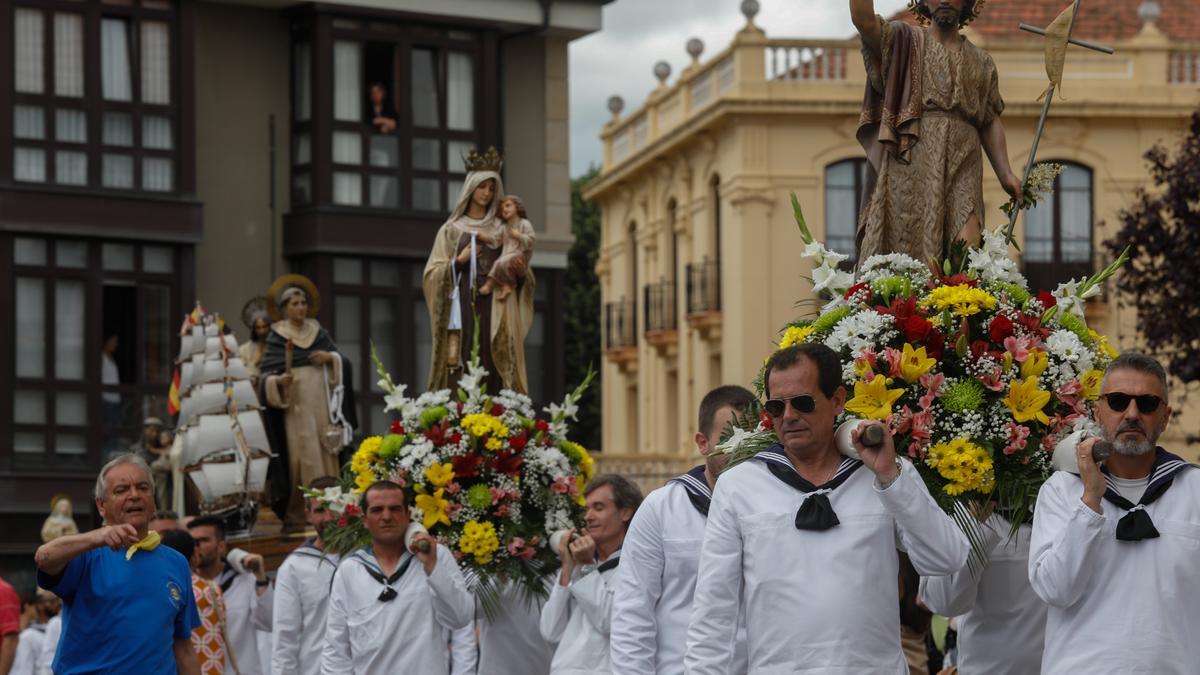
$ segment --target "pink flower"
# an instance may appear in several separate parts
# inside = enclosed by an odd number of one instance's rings
[[[917,458],[922,445],[916,442],[912,442],[908,447],[907,451],[910,458],[915,459]]]
[[[902,359],[902,352],[894,348],[888,347],[884,349],[884,357],[888,363],[889,377],[899,377],[901,372],[900,367]]]
[[[497,504],[506,497],[507,493],[506,491],[500,488],[494,487],[489,487],[492,497],[492,503]]]
[[[1004,455],[1011,455],[1021,450],[1025,449],[1031,430],[1027,427],[1022,425],[1018,425],[1012,422],[1008,422],[1006,427],[1008,443],[1003,450]]]
[[[931,440],[932,433],[932,429],[934,421],[932,413],[925,411],[913,414],[911,435],[915,441],[919,441],[924,444]]]
[[[1018,337],[1014,336],[1010,336],[1005,339],[1003,344],[1007,352],[1013,355],[1014,360],[1021,363],[1027,360],[1031,346],[1029,336]]]
[[[461,489],[461,485],[455,481],[451,481],[446,487],[446,492],[452,495],[457,493]]]
[[[496,509],[495,514],[496,516],[502,518],[509,516],[510,510],[507,505],[501,505]]]
[[[574,485],[574,481],[569,481],[566,477],[560,476],[553,483],[550,487],[551,491],[560,494],[569,494]]]
[[[997,365],[992,368],[988,373],[983,374],[980,378],[981,383],[991,391],[1002,391],[1005,387],[1002,376],[1002,369]]]
[[[535,543],[531,541],[528,545],[522,537],[514,537],[509,543],[507,548],[510,554],[516,557],[527,561],[532,559],[537,552],[533,547]]]
[[[922,395],[918,402],[919,406],[924,410],[928,410],[937,398],[939,392],[945,381],[945,376],[941,373],[927,373],[920,376],[919,383],[926,388],[926,393]]]

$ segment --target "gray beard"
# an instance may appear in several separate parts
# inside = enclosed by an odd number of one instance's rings
[[[1113,448],[1115,453],[1127,456],[1139,456],[1152,452],[1155,448],[1155,443],[1147,439],[1138,441],[1118,439],[1112,441]]]

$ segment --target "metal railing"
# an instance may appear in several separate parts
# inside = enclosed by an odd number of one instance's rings
[[[637,342],[636,321],[636,307],[633,301],[623,299],[619,301],[608,303],[605,308],[605,341],[607,349],[636,346]]]
[[[687,311],[689,315],[706,312],[720,311],[720,267],[718,261],[711,261],[706,257],[700,262],[687,264]]]
[[[643,290],[644,323],[643,327],[646,332],[672,330],[677,329],[676,310],[676,292],[674,282],[663,279],[658,282],[646,285]]]

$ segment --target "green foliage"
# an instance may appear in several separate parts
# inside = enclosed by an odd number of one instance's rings
[[[572,232],[575,240],[568,253],[568,264],[564,277],[564,343],[565,379],[568,385],[584,381],[592,367],[601,364],[601,322],[600,283],[594,271],[600,249],[600,211],[598,205],[582,198],[583,187],[598,175],[599,170],[593,167],[588,173],[573,180],[571,184]],[[601,446],[600,383],[598,371],[595,382],[583,392],[578,404],[577,422],[572,426],[580,436],[576,439],[583,447],[595,449]]]

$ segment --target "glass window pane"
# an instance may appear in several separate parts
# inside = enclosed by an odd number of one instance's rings
[[[296,134],[294,138],[292,163],[298,165],[302,165],[310,163],[311,159],[311,137],[307,134]]]
[[[448,171],[457,172],[466,172],[465,160],[464,158],[471,149],[475,147],[475,143],[467,141],[449,140],[446,144],[446,167]]]
[[[75,392],[60,392],[55,395],[55,424],[62,426],[83,426],[87,424],[87,413],[86,398],[83,393]]]
[[[87,142],[87,132],[86,115],[82,110],[58,109],[56,113],[55,124],[55,136],[58,141],[82,143]]]
[[[168,192],[173,190],[173,163],[171,159],[161,158],[145,158],[142,162],[142,189],[150,191],[163,191]]]
[[[441,183],[438,179],[422,178],[414,178],[412,182],[412,205],[414,209],[436,211],[441,209]]]
[[[167,23],[156,21],[141,21],[141,97],[143,102],[155,104],[170,104],[170,64],[169,28]]]
[[[58,433],[56,436],[56,445],[54,449],[55,454],[60,455],[69,455],[73,456],[84,455],[86,451],[85,441],[83,435]]]
[[[1059,178],[1060,188],[1065,189],[1084,189],[1090,191],[1091,187],[1091,171],[1075,165],[1067,164],[1064,169]]]
[[[131,156],[104,154],[102,168],[102,186],[112,188],[133,188],[133,160]]]
[[[102,140],[105,145],[122,146],[133,146],[133,128],[131,116],[127,113],[107,112],[103,118]]]
[[[34,182],[46,182],[45,151],[39,148],[16,147],[14,151],[14,178],[19,181]]]
[[[142,136],[142,147],[152,149],[171,150],[173,146],[171,123],[169,118],[157,116],[145,116],[141,119],[143,123]]]
[[[310,43],[306,42],[296,43],[293,49],[293,92],[295,99],[294,103],[295,107],[294,113],[296,121],[308,121],[311,116],[311,97],[312,59]]]
[[[54,88],[56,95],[68,97],[82,97],[84,92],[83,52],[84,54],[83,17],[76,14],[56,13],[54,19],[54,73],[55,81]]]
[[[355,258],[335,257],[333,264],[333,277],[335,283],[357,285],[362,284],[363,276],[363,265],[361,260]]]
[[[121,271],[134,271],[134,250],[132,245],[125,244],[105,243],[102,247],[102,266],[104,270]]]
[[[336,41],[334,45],[334,111],[335,119],[344,121],[359,122],[362,117],[362,98],[361,51],[358,43],[347,41]]]
[[[142,267],[143,271],[151,273],[169,273],[173,271],[173,251],[170,247],[160,246],[144,246],[142,250]]]
[[[68,268],[82,268],[87,266],[87,243],[79,241],[70,241],[58,240],[55,245],[55,261],[57,266]]]
[[[34,106],[16,105],[13,110],[14,114],[13,121],[13,133],[16,138],[32,139],[36,140],[45,139],[46,135],[44,110],[40,107]]]
[[[46,424],[45,393],[41,391],[27,390],[15,390],[13,402],[13,421],[17,424]]]
[[[132,99],[131,64],[129,49],[128,22],[123,19],[104,17],[101,21],[101,60],[102,92],[103,98],[107,100],[128,101]]]
[[[43,56],[44,42],[43,13],[39,10],[20,8],[15,10],[13,33],[15,37],[14,46],[15,92],[39,94],[44,93],[44,60]]]
[[[294,174],[292,181],[292,201],[294,205],[302,205],[311,203],[312,198],[311,191],[311,178],[309,174],[305,173]]]
[[[15,333],[16,351],[15,355],[16,375],[20,377],[40,378],[44,376],[45,334],[46,311],[45,306],[45,288],[44,281],[40,279],[17,277],[16,282],[16,328]]]
[[[1025,261],[1030,262],[1053,262],[1053,220],[1055,208],[1055,195],[1051,192],[1036,206],[1025,211]]]
[[[394,288],[400,286],[400,267],[399,263],[391,261],[375,260],[370,263],[370,283],[373,285]]]
[[[396,346],[396,337],[400,328],[396,322],[397,314],[394,308],[395,299],[391,298],[371,298],[370,303],[370,320],[369,335],[374,337],[376,351],[380,360],[390,372],[398,372],[400,368]],[[369,378],[372,383],[371,387],[372,391],[383,392],[378,383],[378,378]],[[374,269],[372,274],[374,278]]]
[[[398,206],[398,179],[394,176],[369,175],[370,205],[384,208],[394,208]]]
[[[37,265],[39,266],[47,264],[47,241],[42,239],[16,238],[14,241],[14,263],[22,265]]]
[[[335,172],[333,175],[334,189],[333,201],[338,204],[349,205],[362,205],[361,175],[354,173]]]
[[[333,158],[335,163],[344,164],[362,164],[362,138],[360,134],[352,132],[336,131],[333,135]]]
[[[55,156],[55,182],[66,185],[87,185],[87,155],[82,152],[56,151]]]
[[[60,280],[55,284],[55,344],[54,363],[55,377],[59,379],[74,380],[82,380],[84,375],[85,297],[84,282]]]
[[[440,128],[440,119],[437,85],[439,78],[438,73],[437,54],[431,49],[414,49],[411,53],[411,91],[412,121],[415,126]]]
[[[387,135],[371,134],[370,141],[369,159],[371,166],[380,167],[398,167],[398,139],[393,135]]]
[[[457,204],[463,185],[463,180],[459,179],[451,179],[447,181],[446,197],[447,196],[446,204]]]
[[[437,139],[423,138],[413,138],[412,143],[412,168],[418,170],[441,170],[441,152],[440,143]]]
[[[447,102],[447,125],[448,129],[469,131],[474,129],[474,90],[473,63],[470,55],[460,52],[450,52],[447,56],[447,80],[446,84]]]
[[[45,438],[43,433],[15,432],[13,436],[13,452],[18,453],[38,454],[44,452],[45,448]]]
[[[335,333],[340,351],[351,360],[355,369],[355,383],[364,382],[359,376],[367,371],[363,357],[363,338],[361,328],[362,308],[360,299],[354,296],[338,295],[335,299]]]
[[[173,352],[170,327],[170,287],[163,285],[143,285],[142,290],[143,305],[140,312],[143,318],[142,334],[143,344],[143,371],[146,381],[150,383],[166,383],[170,381]]]
[[[415,300],[412,305],[412,313],[411,320],[414,342],[416,348],[415,363],[416,377],[413,387],[415,391],[422,392],[426,390],[429,381],[430,365],[432,350],[432,339],[429,315],[427,307],[423,300]]]

